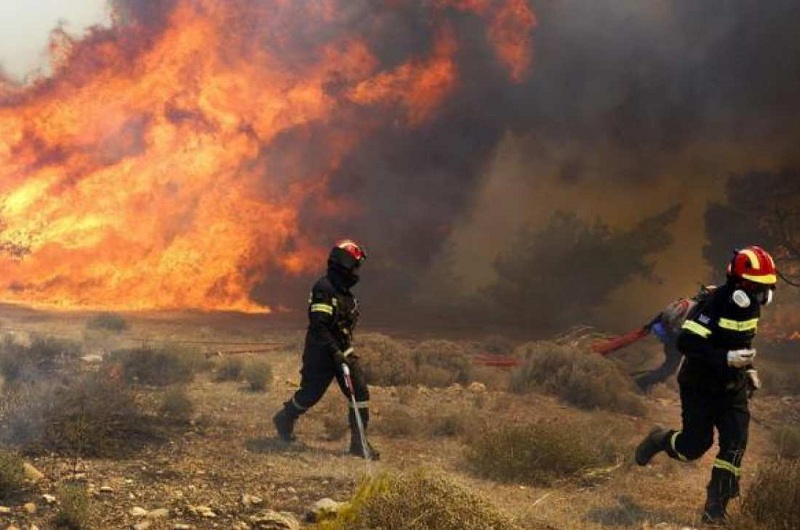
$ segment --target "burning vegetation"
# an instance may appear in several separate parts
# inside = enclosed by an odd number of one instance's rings
[[[463,66],[472,62],[464,48],[462,26],[480,24],[492,60],[509,84],[522,79],[531,61],[530,36],[537,21],[524,0],[439,0],[408,8],[393,2],[376,5],[339,0],[319,2],[178,0],[159,4],[124,0],[115,3],[115,24],[111,29],[98,28],[80,41],[57,29],[52,38],[53,75],[23,87],[4,80],[0,94],[0,258],[0,298],[42,306],[125,309],[188,308],[268,312],[268,295],[252,295],[278,289],[277,281],[315,272],[329,242],[332,221],[337,230],[364,216],[369,203],[352,199],[341,167],[378,135],[404,143],[436,124],[448,102],[464,90]],[[402,40],[405,46],[387,46],[387,35]]]

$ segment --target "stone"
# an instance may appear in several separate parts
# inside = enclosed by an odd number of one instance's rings
[[[23,509],[28,513],[31,514],[35,514],[37,510],[37,505],[34,503],[29,502],[23,505]]]
[[[129,514],[134,517],[142,517],[147,516],[148,512],[148,511],[143,508],[136,506],[134,506],[134,507],[130,509]]]
[[[132,526],[133,530],[146,530],[152,525],[151,521],[143,521]]]
[[[269,510],[257,515],[251,516],[249,520],[253,523],[253,527],[258,530],[300,530],[300,523],[293,515],[285,512],[277,512]]]
[[[328,498],[322,498],[314,503],[309,509],[306,515],[306,520],[309,522],[316,522],[335,517],[338,512],[347,504],[343,502],[338,502]]]
[[[155,509],[148,512],[146,516],[151,519],[160,518],[164,518],[169,516],[169,510],[165,508]]]

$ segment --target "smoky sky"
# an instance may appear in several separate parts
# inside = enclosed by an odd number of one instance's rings
[[[674,177],[691,181],[725,180],[729,173],[800,166],[800,89],[800,4],[793,0],[632,2],[617,0],[531,1],[538,23],[532,34],[533,64],[518,82],[512,81],[487,39],[487,22],[476,14],[449,8],[443,14],[427,2],[380,2],[349,0],[324,28],[285,23],[316,2],[287,2],[278,10],[239,10],[229,24],[242,48],[220,53],[245,54],[249,46],[266,46],[299,71],[318,60],[323,45],[345,34],[365,39],[385,70],[430,53],[445,16],[457,39],[458,86],[429,120],[411,129],[390,118],[382,121],[375,108],[363,109],[363,119],[384,123],[337,165],[329,181],[330,193],[360,206],[337,220],[325,216],[311,198],[300,208],[301,230],[322,248],[341,237],[352,237],[364,243],[370,253],[360,291],[366,303],[388,316],[413,313],[408,303],[420,287],[420,279],[448,245],[454,228],[474,214],[470,209],[505,136],[518,135],[519,159],[533,168],[544,158],[558,165],[558,184],[567,188],[598,179],[616,187]],[[262,149],[266,187],[323,173],[329,139],[325,126],[312,124],[301,131],[288,130]],[[302,309],[311,278],[291,277],[274,269],[252,293],[257,302]],[[115,0],[123,19],[157,34],[165,27],[175,0]],[[287,169],[303,159],[306,174],[290,175]],[[670,205],[641,205],[642,217]],[[269,4],[268,0],[241,0],[254,7]],[[547,210],[549,206],[532,200],[529,209]],[[340,88],[333,77],[325,88],[333,93]],[[175,109],[175,119],[188,119],[184,111]],[[502,202],[491,207],[502,213]]]
[[[623,2],[616,0],[532,2],[538,21],[533,40],[533,65],[520,84],[507,80],[486,42],[485,29],[475,15],[454,14],[459,40],[460,87],[436,117],[413,134],[387,126],[345,160],[332,183],[332,193],[354,197],[366,208],[362,214],[321,230],[314,220],[313,205],[307,205],[308,229],[319,230],[320,245],[342,233],[361,238],[373,250],[362,289],[365,299],[395,315],[416,288],[418,279],[444,245],[453,226],[470,213],[467,209],[503,136],[510,132],[530,139],[520,147],[533,165],[538,157],[552,156],[540,140],[559,147],[560,179],[566,187],[590,179],[608,179],[610,186],[665,178],[666,168],[686,179],[725,179],[731,163],[716,165],[713,155],[698,161],[697,153],[709,145],[722,146],[720,153],[737,152],[736,171],[747,171],[755,167],[777,168],[799,164],[800,116],[800,4],[792,1],[756,2],[735,1]],[[425,11],[413,6],[379,14],[371,11],[368,3],[359,3],[352,19],[353,28],[372,40],[387,65],[430,46],[431,28],[424,18]],[[300,285],[282,294],[300,292]],[[532,209],[548,205],[531,203]]]

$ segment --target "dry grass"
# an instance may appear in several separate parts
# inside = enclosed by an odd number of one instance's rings
[[[194,412],[194,405],[188,395],[185,387],[178,385],[170,388],[163,394],[159,408],[159,415],[170,422],[178,424],[186,424],[190,422]]]
[[[53,523],[56,528],[63,528],[71,530],[83,530],[89,528],[89,515],[91,503],[90,497],[86,489],[85,485],[79,482],[69,482],[60,486],[58,493],[59,508],[54,518]]]
[[[164,345],[156,347],[146,347],[115,351],[109,356],[108,363],[118,363],[121,369],[122,375],[127,382],[156,386],[166,386],[174,384],[190,382],[194,376],[205,364],[205,358],[198,350],[172,345]]]
[[[733,527],[737,530],[795,530],[800,528],[800,466],[800,460],[779,460],[762,466],[747,491],[743,500],[741,517],[737,519]]]
[[[446,387],[456,383],[465,384],[473,380],[473,368],[472,357],[476,350],[470,343],[444,340],[426,340],[411,346],[381,334],[370,334],[359,338],[358,351],[367,379],[371,385],[386,386],[421,385],[431,387]]]
[[[7,397],[14,402],[7,415],[3,431],[3,439],[33,453],[53,452],[61,455],[97,457],[124,454],[140,445],[144,439],[152,437],[153,433],[150,424],[143,415],[128,388],[99,375],[91,374],[82,376],[75,376],[64,384],[42,382],[27,386],[25,390]]]
[[[248,384],[249,391],[258,392],[267,392],[271,387],[273,376],[272,366],[266,361],[259,359],[252,359],[245,363],[242,376]]]
[[[584,409],[601,409],[635,415],[643,415],[645,411],[644,403],[637,394],[632,380],[613,363],[598,355],[593,355],[551,342],[528,342],[515,349],[515,355],[523,359],[523,364],[512,373],[511,388],[516,393],[542,391],[553,394],[571,404]]]
[[[411,358],[409,348],[405,345],[382,334],[366,334],[358,338],[358,354],[366,377],[370,384],[380,386],[394,386],[411,384],[415,378],[415,367]]]
[[[486,501],[443,477],[419,472],[400,475],[386,475],[365,481],[358,489],[350,507],[339,514],[335,520],[323,522],[313,527],[317,530],[481,530],[518,530],[517,526],[507,517]]]
[[[800,370],[794,361],[790,363],[784,362],[775,362],[765,361],[758,364],[759,375],[764,385],[758,394],[770,396],[800,395]]]
[[[796,425],[783,425],[772,432],[772,439],[777,449],[777,454],[779,458],[786,459],[796,459],[800,458],[800,426]]]
[[[245,365],[244,361],[241,357],[235,356],[226,356],[221,358],[217,364],[214,377],[216,381],[238,381],[242,376]]]
[[[112,312],[103,312],[89,319],[86,323],[86,329],[102,329],[117,332],[121,332],[127,330],[129,327],[128,323],[120,314]]]
[[[24,485],[24,472],[23,461],[19,454],[5,449],[0,449],[0,500],[6,499],[20,491]]]
[[[43,377],[52,376],[57,369],[63,365],[75,360],[81,353],[81,345],[75,341],[67,340],[41,335],[33,335],[29,345],[18,342],[6,335],[0,343],[0,372],[6,383],[27,382]]]
[[[431,387],[447,387],[454,383],[467,384],[472,380],[473,366],[472,358],[475,351],[471,345],[444,340],[428,340],[420,343],[411,349],[412,356],[417,374],[414,382]]]
[[[466,459],[472,471],[478,476],[502,482],[529,484],[539,486],[549,486],[559,480],[568,479],[597,477],[615,464],[620,456],[621,450],[615,437],[618,433],[607,425],[604,429],[599,429],[599,424],[557,421],[549,422],[540,422],[521,425],[507,425],[490,430],[468,440]]]

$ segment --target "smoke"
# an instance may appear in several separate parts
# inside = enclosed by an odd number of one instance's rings
[[[723,198],[726,175],[754,170],[768,171],[800,165],[797,79],[800,72],[800,6],[789,0],[769,2],[621,2],[617,0],[566,0],[555,2],[515,0],[390,2],[237,0],[231,10],[208,1],[191,8],[226,17],[223,44],[209,40],[209,53],[218,53],[221,63],[235,65],[250,57],[253,70],[277,68],[286,86],[279,112],[268,106],[242,118],[242,132],[258,142],[258,153],[231,171],[259,173],[258,187],[248,187],[249,198],[268,204],[299,195],[296,232],[283,227],[279,244],[269,240],[272,256],[247,261],[238,271],[254,300],[278,308],[301,309],[313,272],[285,265],[313,247],[322,274],[325,250],[340,236],[363,241],[370,253],[359,290],[368,309],[387,318],[415,312],[411,300],[433,293],[452,300],[492,283],[496,257],[509,254],[520,231],[545,226],[555,210],[576,212],[583,219],[600,218],[611,226],[630,227],[676,203],[683,207],[672,229],[674,243],[659,255],[653,273],[663,283],[633,282],[609,303],[620,320],[635,319],[709,276],[701,251],[705,241],[704,210],[709,201]],[[118,47],[115,53],[72,53],[64,71],[59,69],[51,84],[82,84],[81,70],[126,69],[168,30],[183,1],[115,0],[120,24],[141,32],[136,40],[114,31],[98,31],[72,46],[98,52],[112,40]],[[139,152],[153,116],[145,114],[114,119],[102,147],[104,164],[114,164]],[[215,120],[188,89],[168,102],[165,116],[176,126],[186,123],[216,135]],[[339,102],[325,118],[297,81],[334,54],[345,59],[324,73],[321,98]],[[52,164],[64,151],[42,149],[34,158],[40,166]],[[166,239],[179,238],[181,227],[195,220],[185,211]],[[262,121],[291,121],[269,137]],[[257,96],[262,87],[237,87],[245,98]],[[177,175],[165,189],[178,196],[182,189]],[[42,85],[24,95],[31,100],[49,88]],[[366,81],[358,77],[364,69],[377,72]],[[189,68],[178,79],[193,80]],[[312,18],[324,24],[301,23]]]
[[[742,2],[699,3],[663,2],[572,1],[534,3],[539,22],[534,39],[535,61],[529,80],[513,89],[516,111],[461,222],[455,228],[451,239],[456,257],[455,268],[465,290],[491,283],[495,277],[494,260],[499,253],[510,251],[520,227],[545,225],[554,208],[577,212],[585,220],[598,216],[619,227],[630,227],[638,220],[677,202],[684,209],[673,229],[674,243],[659,255],[655,270],[656,282],[636,280],[621,287],[606,311],[605,325],[632,326],[676,296],[693,293],[700,282],[719,279],[723,264],[706,262],[702,251],[708,239],[705,212],[710,201],[725,201],[725,183],[730,174],[755,170],[772,171],[800,165],[800,153],[794,147],[800,139],[800,124],[794,117],[800,109],[800,93],[796,88],[800,66],[799,5],[786,1],[758,5]]]

